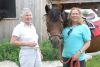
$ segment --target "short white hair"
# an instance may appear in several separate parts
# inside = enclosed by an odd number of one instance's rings
[[[21,17],[22,17],[28,13],[28,12],[32,12],[30,8],[23,8],[23,10],[21,12]]]

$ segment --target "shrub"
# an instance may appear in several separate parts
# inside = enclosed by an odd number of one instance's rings
[[[0,42],[0,61],[7,60],[13,61],[17,63],[19,66],[19,52],[20,48],[16,46],[11,45],[9,41],[4,41]],[[43,60],[53,60],[58,59],[57,49],[53,49],[51,46],[51,44],[49,40],[43,40],[41,43],[40,48],[43,55]]]
[[[9,41],[2,41],[4,42],[0,42],[0,61],[6,60],[10,60],[16,62],[18,64],[19,64],[18,60],[19,61],[18,59],[19,53],[19,48],[12,45],[10,45]]]
[[[42,54],[43,54],[43,60],[57,60],[58,58],[58,50],[54,48],[52,48],[52,46],[49,40],[43,40],[40,46]]]
[[[0,42],[0,61],[6,60],[10,60],[17,63],[19,66],[19,59],[18,61],[19,51],[19,47],[14,46],[9,43],[9,41],[4,41]],[[43,60],[57,60],[58,58],[58,52],[57,54],[58,50],[57,49],[53,49],[49,40],[43,40],[40,45],[41,50],[44,57]],[[92,57],[94,58],[86,63],[87,65],[87,67],[99,67],[100,65],[99,61],[100,63],[100,58],[99,60],[100,56],[100,55],[97,55]]]

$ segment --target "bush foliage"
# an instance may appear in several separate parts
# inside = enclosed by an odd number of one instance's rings
[[[19,59],[18,61],[19,52],[20,48],[12,45],[8,42],[10,41],[4,41],[0,42],[0,61],[7,60],[13,61],[17,63],[19,66]],[[43,55],[43,59],[44,61],[49,60],[57,60],[58,58],[58,52],[57,54],[58,50],[57,49],[53,49],[49,40],[43,40],[40,45],[41,51]],[[99,67],[100,65],[100,55],[96,55],[98,56],[93,56],[93,59],[87,62],[86,65],[88,67]]]
[[[18,64],[19,64],[18,60],[19,52],[19,47],[18,47],[11,45],[10,45],[9,41],[2,41],[4,42],[0,42],[0,61],[6,60],[10,60],[16,62]]]
[[[43,60],[57,60],[58,58],[58,50],[56,48],[52,48],[52,46],[49,40],[43,40],[41,44],[40,45],[41,51],[43,55]]]
[[[3,41],[1,42],[0,43],[0,61],[6,60],[10,60],[16,62],[18,65],[19,63],[19,52],[20,48],[16,46],[11,45],[9,41]],[[51,44],[49,40],[43,40],[40,45],[40,48],[43,55],[43,60],[53,60],[59,58],[57,57],[58,53],[57,55],[57,50],[53,49],[52,50]],[[54,53],[54,54],[53,55],[53,53]]]

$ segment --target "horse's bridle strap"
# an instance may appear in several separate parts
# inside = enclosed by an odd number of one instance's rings
[[[61,35],[53,35],[51,36],[50,37],[50,38],[54,36],[58,36],[60,39]]]
[[[49,39],[50,38],[52,38],[54,36],[59,36],[57,37],[62,38],[60,34],[56,34],[52,35],[48,32]]]

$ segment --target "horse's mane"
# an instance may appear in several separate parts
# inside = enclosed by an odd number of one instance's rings
[[[64,11],[63,10],[61,17],[62,15],[63,22],[63,26],[64,28],[69,26],[68,14],[70,13],[68,13]]]

